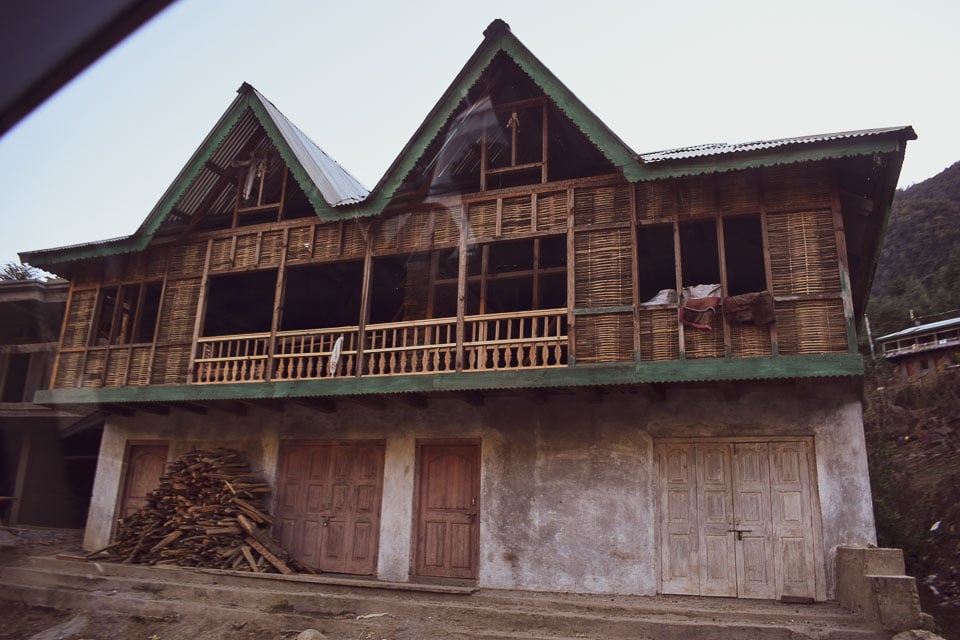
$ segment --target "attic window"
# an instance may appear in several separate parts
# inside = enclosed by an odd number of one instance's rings
[[[548,133],[548,111],[546,98],[536,98],[494,106],[495,117],[492,124],[484,128],[481,145],[481,190],[504,188],[534,183],[546,183],[548,179],[547,147]]]

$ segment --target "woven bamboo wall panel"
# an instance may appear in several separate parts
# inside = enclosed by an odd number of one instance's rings
[[[259,260],[256,266],[265,267],[278,267],[284,250],[283,241],[284,232],[280,230],[266,231],[262,234]]]
[[[233,238],[217,238],[212,241],[210,268],[213,272],[228,270],[232,267],[232,254]]]
[[[579,187],[574,190],[574,221],[577,226],[585,225],[624,222],[629,222],[631,218],[630,210],[631,202],[630,192],[632,187],[628,184],[597,187]]]
[[[717,320],[712,331],[701,330],[690,327],[685,328],[684,335],[685,356],[692,359],[703,358],[716,358],[724,356],[725,352],[722,327]]]
[[[577,308],[592,308],[627,305],[632,304],[631,253],[630,229],[609,229],[603,230],[577,232],[575,236],[575,299]]]
[[[633,329],[632,314],[626,313],[578,316],[576,322],[576,359],[577,363],[627,361],[633,360]]]
[[[85,346],[93,316],[97,297],[97,290],[78,291],[74,290],[70,300],[70,308],[66,311],[65,329],[61,348],[75,348]]]
[[[188,279],[168,282],[161,308],[157,340],[158,344],[185,341],[189,342],[192,338],[201,282],[200,278]]]
[[[81,386],[85,388],[98,388],[103,386],[103,381],[104,369],[106,358],[106,349],[91,349],[87,351],[85,360]]]
[[[434,246],[443,246],[458,245],[460,237],[460,230],[462,222],[462,206],[454,206],[448,208],[437,210],[435,214],[433,241]]]
[[[393,216],[388,218],[376,220],[372,225],[372,230],[373,238],[372,245],[373,251],[377,253],[392,252],[396,251],[397,245],[397,238],[401,221],[400,216]]]
[[[504,198],[502,208],[501,235],[506,235],[525,232],[531,230],[532,201],[530,196],[524,196],[513,198]]]
[[[54,388],[69,388],[76,387],[80,376],[80,367],[84,354],[77,352],[71,353],[59,353],[56,376],[54,383]]]
[[[678,213],[680,217],[691,217],[712,216],[717,213],[717,204],[714,180],[712,176],[698,176],[680,180],[677,186],[677,199]]]
[[[150,370],[149,372],[150,356],[152,351],[152,347],[134,347],[131,351],[129,368],[128,372],[127,385],[147,385],[150,381]]]
[[[233,263],[234,268],[241,268],[252,267],[257,264],[257,253],[258,235],[254,233],[252,234],[237,235]]]
[[[172,249],[168,271],[169,275],[173,276],[192,275],[198,275],[202,272],[204,264],[207,243],[204,239],[175,245]]]
[[[797,210],[823,207],[828,209],[831,205],[831,182],[827,167],[822,165],[790,165],[767,168],[763,170],[763,183],[764,203],[768,211]]]
[[[468,243],[472,243],[479,239],[492,238],[495,236],[496,228],[496,220],[497,204],[495,200],[486,202],[470,203],[468,206]]]
[[[107,284],[118,284],[124,280],[125,274],[125,256],[122,255],[118,256],[110,256],[104,259],[102,265],[102,283]]]
[[[845,322],[842,301],[838,300],[777,302],[778,351],[784,355],[840,352],[846,352],[848,348]]]
[[[152,279],[162,277],[167,271],[170,252],[170,245],[165,245],[167,244],[148,248],[146,253],[147,257],[145,278]]]
[[[566,191],[555,192],[538,194],[537,203],[537,227],[538,231],[563,231],[567,229],[567,217],[568,211]]]
[[[154,361],[154,365],[150,384],[186,384],[189,365],[190,348],[187,344],[174,346],[157,348]]]
[[[430,223],[431,219],[430,211],[419,211],[398,216],[400,221],[397,238],[397,247],[399,252],[404,253],[422,251],[429,248],[431,241],[432,231]]]
[[[839,262],[832,214],[828,211],[769,214],[768,219],[768,232],[774,293],[779,295],[798,294],[831,294],[840,292]]]
[[[313,257],[320,259],[333,259],[338,256],[340,240],[340,224],[320,224],[316,228],[313,250]],[[354,224],[349,222],[345,224],[352,225]]]
[[[717,175],[716,190],[719,210],[723,213],[752,213],[761,211],[761,206],[760,178],[759,173],[752,171],[738,171]]]
[[[107,362],[104,386],[111,387],[123,386],[130,355],[129,349],[124,348],[110,350]]]
[[[303,227],[295,227],[289,229],[286,260],[290,261],[305,260],[310,258],[312,251],[311,244],[313,233],[313,226],[305,226]]]
[[[366,236],[360,221],[343,221],[343,239],[341,251],[341,257],[348,258],[363,257],[366,250]]]
[[[636,186],[637,192],[638,219],[644,220],[665,219],[672,219],[677,205],[677,182],[673,180],[659,180],[647,183],[640,183]]]
[[[640,361],[673,360],[679,359],[678,326],[677,310],[673,309],[658,309],[654,310],[640,310]]]
[[[757,326],[730,324],[731,354],[736,357],[747,357],[770,356],[772,352],[769,328]]]

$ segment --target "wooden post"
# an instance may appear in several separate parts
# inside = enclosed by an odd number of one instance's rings
[[[460,372],[464,370],[465,312],[468,270],[467,241],[467,224],[460,225],[458,265],[457,304],[456,337],[456,371]],[[462,203],[464,221],[468,219],[467,203]],[[481,308],[479,312],[483,313],[483,298],[481,295]],[[485,135],[483,148],[485,149]],[[483,274],[481,271],[481,284]],[[483,165],[480,170],[483,172]]]
[[[630,185],[630,226],[631,266],[633,318],[633,348],[636,360],[641,349],[639,282],[639,269],[637,228],[637,191],[643,183],[639,183],[635,185]]]
[[[58,370],[60,362],[60,356],[64,346],[63,342],[70,316],[74,290],[74,284],[71,282],[68,292],[63,320],[61,324],[58,343],[58,347],[54,361],[50,377],[48,389],[54,389]]]
[[[719,214],[719,208],[716,212],[716,228],[721,285],[721,297],[729,295],[728,282],[726,267],[725,250],[725,243],[723,219]],[[726,313],[721,313],[721,317],[724,345],[724,356],[729,358],[732,354],[731,339],[729,321]]]
[[[33,431],[29,426],[22,429],[22,434],[20,450],[20,454],[17,463],[17,468],[13,491],[14,500],[10,508],[9,524],[18,524],[23,497],[32,446]]]
[[[685,335],[684,326],[680,318],[682,313],[683,297],[682,263],[681,256],[681,244],[679,232],[679,203],[675,197],[674,204],[674,248],[675,270],[675,279],[677,291],[677,316],[678,338],[678,347],[679,355],[681,360],[685,359]]]
[[[768,233],[768,226],[767,207],[765,194],[764,183],[761,173],[755,170],[754,175],[757,181],[758,191],[760,195],[761,209],[761,229],[764,259],[765,276],[768,289],[773,296],[774,288],[771,258]],[[769,325],[769,332],[771,344],[771,356],[778,356],[779,352],[778,335],[776,322]]]
[[[365,248],[362,279],[360,314],[358,321],[358,332],[356,360],[356,377],[362,377],[364,370],[364,355],[365,333],[369,312],[372,278],[372,243],[373,235],[370,231],[370,225],[363,226],[360,222],[365,242]],[[341,251],[342,247],[343,230],[341,225]]]
[[[542,108],[542,140],[541,159],[542,163],[541,170],[541,183],[544,184],[548,182],[548,106],[546,102],[544,102]]]
[[[285,267],[289,235],[289,226],[283,230],[283,237],[279,264],[275,288],[275,297],[268,348],[266,367],[264,379],[268,381],[272,380],[274,367],[274,356],[276,345],[276,335],[282,320],[282,312],[285,296]]]
[[[208,293],[209,274],[212,250],[213,240],[209,239],[207,242],[207,246],[199,291],[196,314],[192,336],[191,347],[187,379],[188,384],[194,382],[194,370],[197,353],[197,346],[199,337],[202,330]]]
[[[854,313],[849,265],[840,197],[839,179],[834,175],[831,186],[831,206],[835,231],[835,239],[837,248],[841,285],[841,289],[849,352],[857,353],[858,349]]]
[[[574,210],[575,196],[573,187],[568,185],[567,192],[567,309],[568,331],[568,365],[575,365],[575,333],[576,329],[574,311],[576,302],[575,297],[576,264],[575,253]]]

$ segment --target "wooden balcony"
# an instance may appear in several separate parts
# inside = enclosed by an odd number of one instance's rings
[[[270,332],[198,338],[194,355],[191,382],[199,384],[309,380],[341,377],[431,374],[460,371],[498,371],[566,367],[568,360],[567,308],[471,316],[464,317],[462,340],[458,340],[457,318],[447,318],[367,325],[362,331],[356,326],[277,332],[274,336]]]

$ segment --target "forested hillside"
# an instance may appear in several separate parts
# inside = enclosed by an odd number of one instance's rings
[[[960,315],[960,221],[960,161],[932,178],[896,193],[867,312],[875,337],[897,331],[909,325],[911,309],[925,321],[932,321],[953,315]]]

